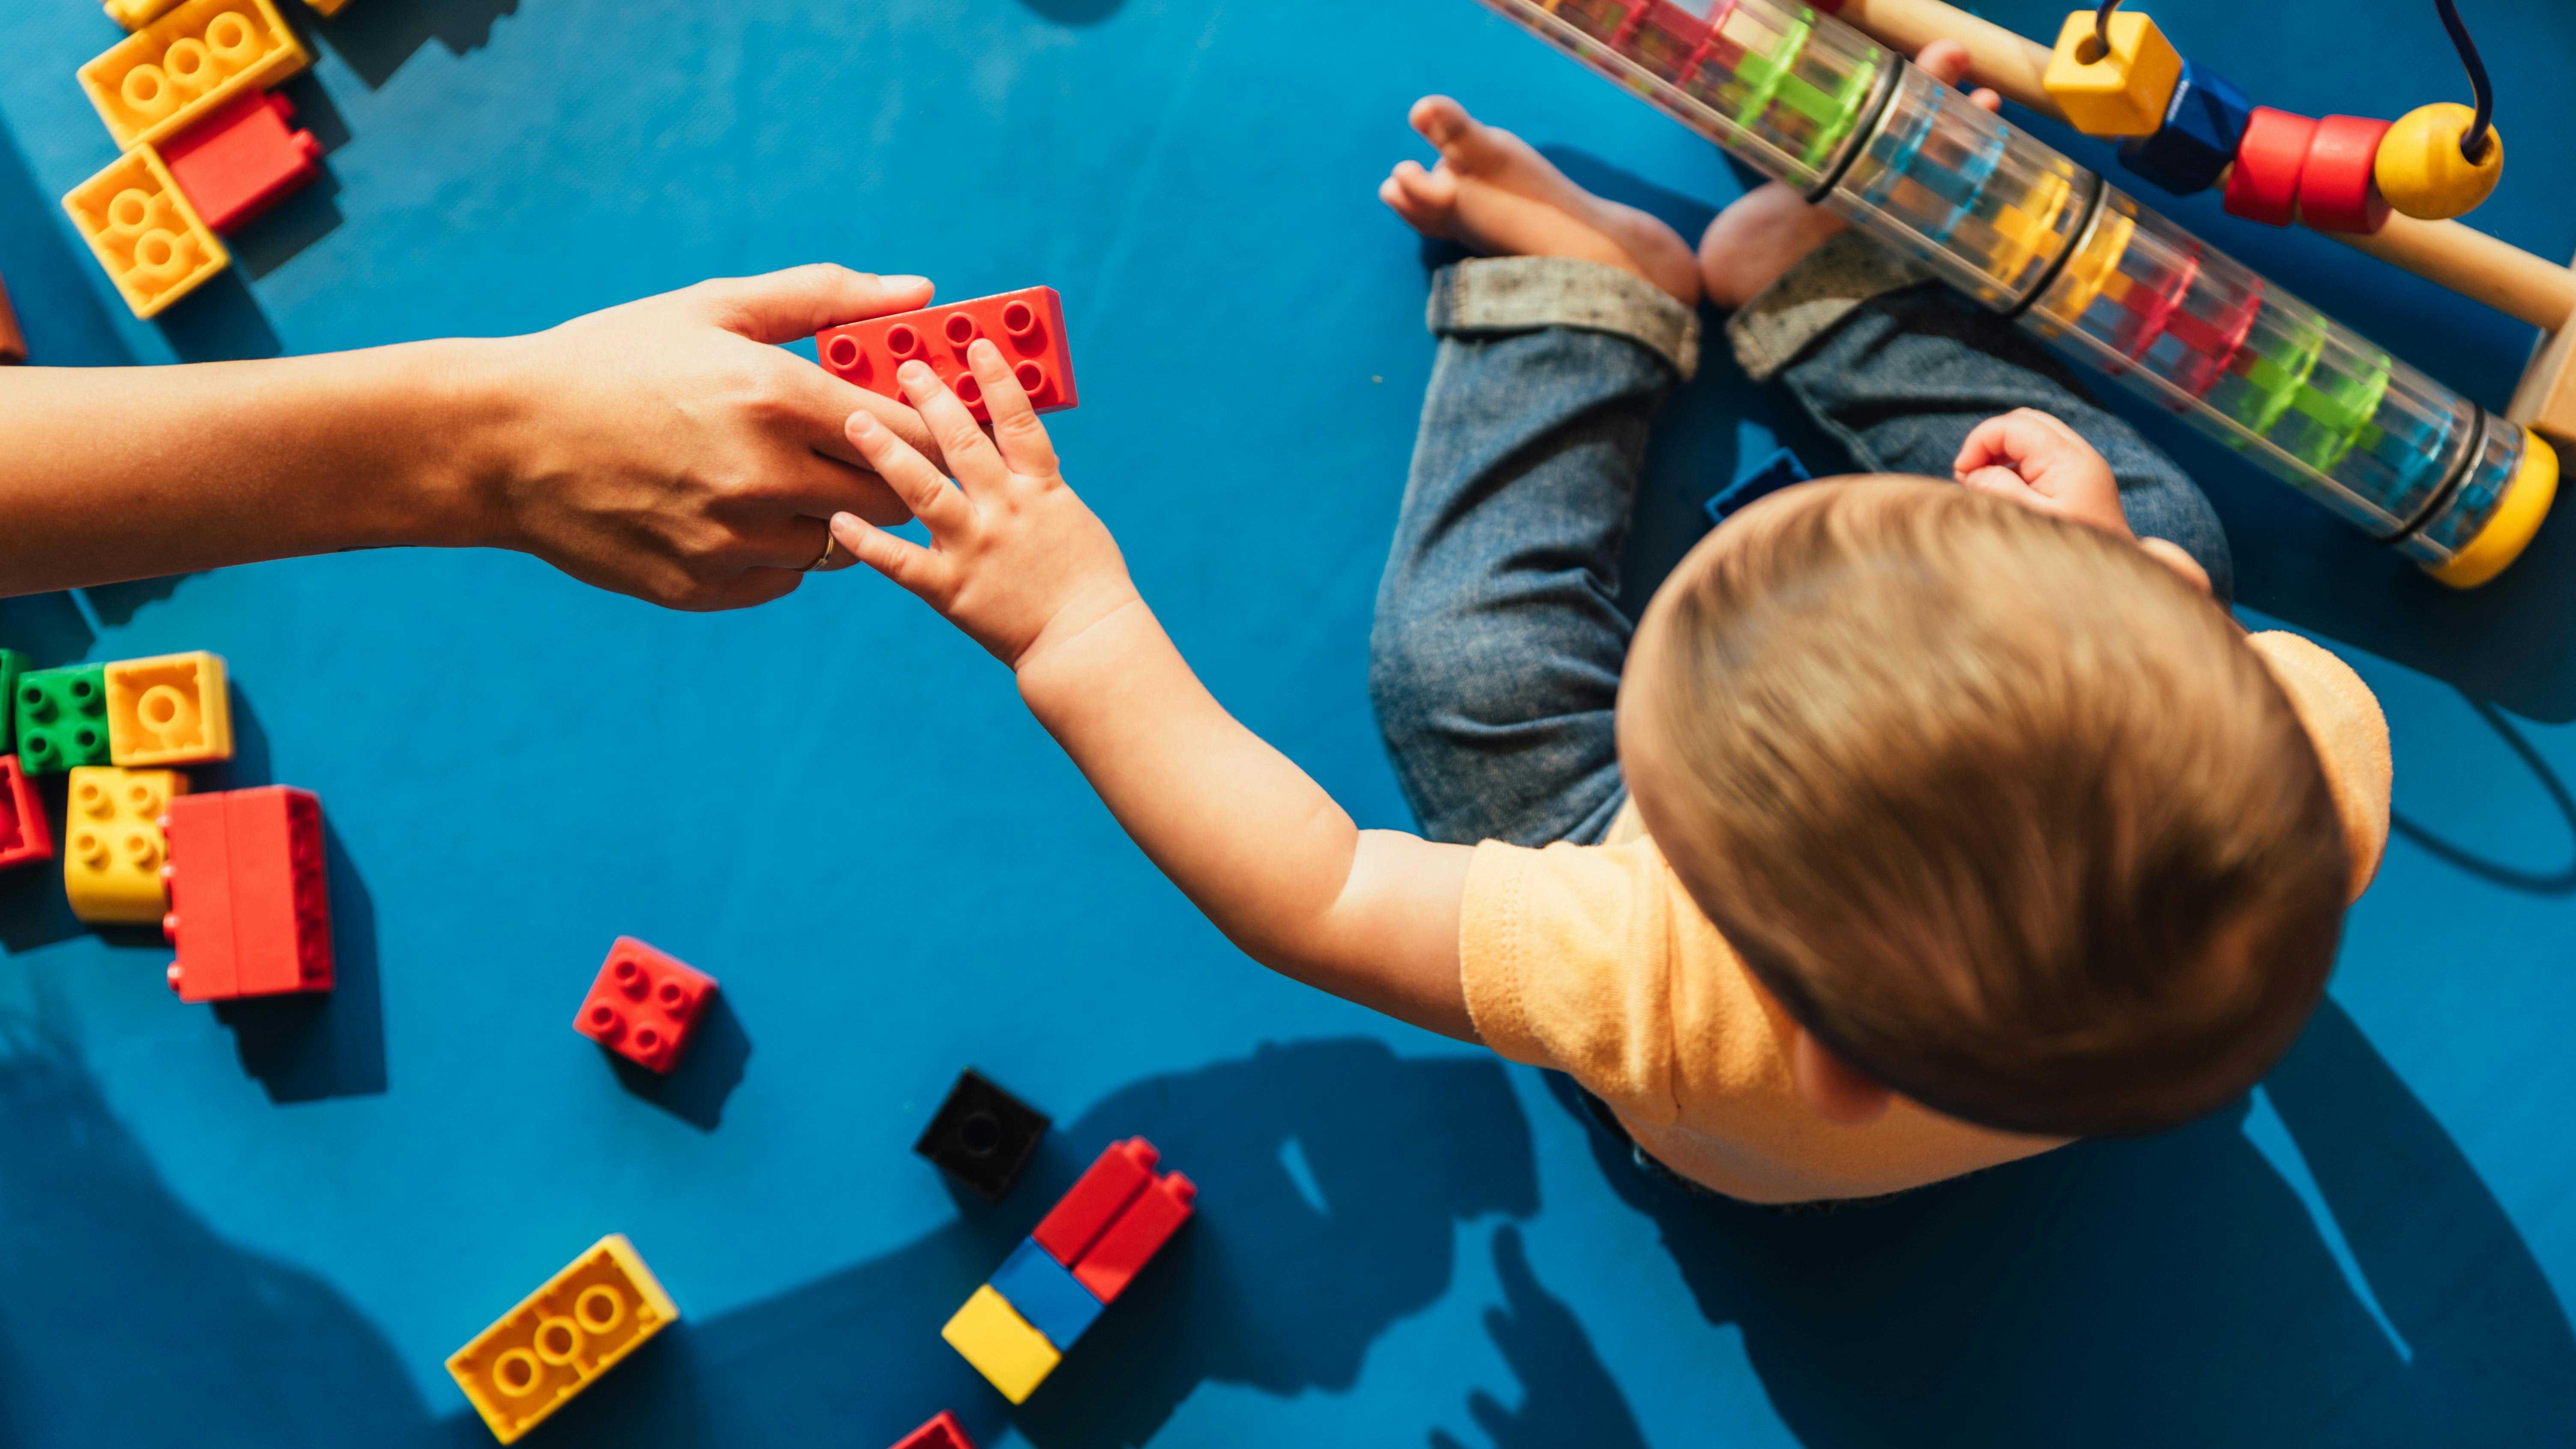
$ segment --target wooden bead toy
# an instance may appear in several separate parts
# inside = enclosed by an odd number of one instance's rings
[[[2378,188],[2389,206],[2406,215],[2424,220],[2444,220],[2467,214],[2487,199],[2500,180],[2505,155],[2500,133],[2490,126],[2481,159],[2473,163],[2464,155],[2462,141],[2476,114],[2470,106],[2446,102],[2421,106],[2399,118],[2380,141],[2373,169]]]

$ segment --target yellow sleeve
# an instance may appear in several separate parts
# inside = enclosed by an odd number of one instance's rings
[[[1677,1118],[1673,1089],[1673,944],[1670,897],[1651,841],[1613,847],[1554,845],[1536,850],[1488,841],[1475,850],[1461,911],[1460,960],[1465,999],[1476,1028],[1489,1048],[1514,1061],[1561,1070],[1634,1119],[1662,1126]]]
[[[2315,745],[2341,815],[2353,872],[2349,896],[2356,900],[2376,875],[2388,838],[2394,763],[2386,719],[2373,693],[2347,664],[2325,649],[2300,636],[2272,630],[2248,637],[2288,696]]]

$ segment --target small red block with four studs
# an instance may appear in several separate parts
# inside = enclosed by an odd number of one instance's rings
[[[715,979],[635,938],[618,937],[576,1018],[576,1030],[652,1071],[668,1072],[677,1061],[717,984]]]

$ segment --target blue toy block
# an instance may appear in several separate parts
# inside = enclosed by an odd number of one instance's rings
[[[1813,475],[1792,451],[1781,447],[1753,470],[1704,503],[1703,508],[1713,525],[1761,498],[1795,484],[1810,481]]]
[[[990,1277],[989,1285],[1060,1352],[1068,1351],[1102,1311],[1103,1303],[1033,1239],[1026,1239]]]
[[[2186,195],[2210,188],[2234,159],[2253,107],[2246,96],[2223,77],[2186,59],[2161,128],[2151,136],[2123,140],[2117,154],[2127,169],[2171,194]]]

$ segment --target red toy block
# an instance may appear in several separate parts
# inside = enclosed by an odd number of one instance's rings
[[[2391,208],[2376,188],[2375,177],[2376,156],[2382,139],[2392,127],[2390,122],[2354,116],[2330,115],[2318,123],[2299,174],[2299,218],[2314,229],[2348,233],[2376,233],[2387,223]]]
[[[667,1072],[676,1063],[717,984],[715,979],[634,938],[620,936],[614,943],[575,1021],[576,1030],[655,1072]]]
[[[2305,117],[2259,105],[2250,113],[2225,190],[2224,209],[2230,214],[2271,225],[2286,226],[2292,221],[2299,196],[2300,178],[2318,123]]]
[[[1191,1215],[1196,1185],[1177,1171],[1154,1181],[1139,1195],[1073,1266],[1073,1276],[1105,1304],[1114,1300]]]
[[[1031,1232],[1031,1238],[1067,1269],[1072,1268],[1151,1183],[1159,1153],[1142,1137],[1111,1144]]]
[[[1077,407],[1078,394],[1066,340],[1060,297],[1051,287],[1037,287],[829,328],[816,335],[817,355],[823,367],[836,376],[890,398],[905,401],[895,373],[903,361],[918,360],[928,364],[980,421],[991,421],[977,381],[967,369],[966,349],[978,336],[989,338],[1010,364],[1039,414]]]
[[[25,776],[15,754],[0,755],[0,869],[52,859],[53,844],[42,800],[33,783]]]
[[[309,131],[288,129],[292,106],[280,93],[248,94],[158,147],[164,163],[201,218],[215,232],[228,234],[317,176],[322,147]]]
[[[950,1412],[944,1412],[897,1443],[892,1449],[977,1449]]]
[[[321,815],[315,794],[288,786],[270,787],[173,797],[161,824],[167,844],[162,874],[172,902],[163,930],[179,955],[167,970],[169,985],[187,1002],[331,989],[334,973]]]

